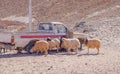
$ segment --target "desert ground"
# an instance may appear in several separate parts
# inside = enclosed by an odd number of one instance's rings
[[[48,54],[47,58],[42,54],[25,54],[27,53],[20,54],[16,54],[16,51],[10,51],[4,54],[0,54],[0,74],[120,74],[120,0],[32,0],[33,2],[32,6],[33,12],[33,30],[35,31],[38,29],[37,26],[40,22],[53,22],[55,21],[64,23],[66,27],[70,29],[70,31],[88,34],[89,37],[98,38],[101,40],[101,44],[100,53],[96,54],[97,51],[95,49],[91,49],[89,54],[87,54],[87,49],[86,47],[82,48],[85,50],[80,51],[76,56],[73,51],[69,54],[66,54],[66,52],[52,53]],[[17,32],[24,32],[28,31],[28,21],[29,23],[28,16],[28,3],[29,5],[28,0],[0,0],[0,21],[5,20],[21,22],[26,24],[24,28],[23,28],[21,23],[17,24],[16,23],[0,24],[1,28],[3,26],[4,27],[12,25],[16,27],[13,29],[8,30],[7,28],[3,31],[3,29],[0,30],[0,32],[10,32],[16,31]],[[85,22],[84,24],[80,24],[80,22]],[[24,29],[25,30],[22,30],[18,28],[20,28]],[[17,28],[20,30],[16,30]],[[79,26],[77,27],[74,26]]]
[[[79,51],[79,54],[75,55],[74,52],[69,53],[71,54],[66,54],[66,52],[52,53],[48,53],[50,54],[46,57],[42,54],[23,54],[18,54],[14,53],[17,51],[8,52],[5,54],[1,54],[0,57],[0,74],[120,74],[120,56],[119,52],[120,53],[119,49],[114,47],[115,48],[109,47],[101,47],[100,52],[99,54],[96,54],[96,50],[95,49],[91,49],[89,54],[85,54],[87,53],[87,49],[85,46],[82,51]]]

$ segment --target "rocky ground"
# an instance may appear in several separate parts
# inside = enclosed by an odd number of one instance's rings
[[[74,53],[72,53],[68,55],[65,52],[61,53],[55,53],[49,54],[46,58],[44,55],[30,54],[8,54],[0,55],[0,73],[3,74],[119,74],[120,72],[120,54],[119,54],[120,52],[118,48],[114,48],[102,47],[100,50],[100,54],[96,55],[96,51],[95,49],[91,49],[89,55],[85,53],[87,53],[87,49],[85,48],[83,49],[86,49],[80,52],[80,50],[78,55],[74,55]]]
[[[40,0],[34,0],[33,3],[33,17],[35,20],[34,24],[35,23],[44,22],[56,21],[60,21],[68,25],[65,25],[72,31],[83,32],[88,35],[88,38],[99,38],[101,41],[101,45],[100,54],[96,55],[96,50],[91,48],[89,56],[87,53],[87,49],[85,46],[83,51],[79,51],[79,55],[75,55],[72,53],[68,56],[65,52],[63,53],[57,53],[50,54],[46,57],[43,56],[45,55],[29,54],[16,54],[16,51],[12,52],[9,52],[5,54],[0,54],[0,74],[120,74],[120,45],[120,13],[120,1],[118,0],[75,0],[77,1],[69,0],[44,0],[46,1]],[[19,0],[12,0],[14,1],[6,0],[0,0],[0,19],[3,20],[11,20],[13,19],[18,21],[22,20],[18,17],[22,17],[23,22],[28,22],[26,18],[28,18],[28,1],[24,0],[20,2]],[[77,27],[73,27],[80,22],[86,22],[82,25]]]

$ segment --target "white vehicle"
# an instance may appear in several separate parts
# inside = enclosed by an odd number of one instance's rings
[[[53,22],[49,23],[42,23],[38,24],[38,28],[37,32],[32,32],[18,33],[0,33],[0,42],[8,43],[15,44],[13,43],[17,44],[14,46],[19,47],[24,47],[30,40],[37,39],[42,40],[40,39],[45,39],[49,37],[49,38],[53,38],[68,37],[66,38],[70,37],[74,37],[81,36],[80,33],[71,32],[67,29],[68,28],[64,26],[63,23],[57,22]]]

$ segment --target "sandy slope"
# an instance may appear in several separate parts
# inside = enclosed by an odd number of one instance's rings
[[[42,55],[30,54],[32,55],[25,54],[21,54],[17,55],[13,54],[11,55],[7,55],[7,54],[3,56],[4,55],[0,55],[0,73],[3,74],[119,74],[120,72],[120,54],[119,55],[120,51],[117,49],[109,48],[105,47],[107,48],[101,48],[101,51],[99,55],[96,55],[96,50],[91,50],[89,55],[86,54],[87,50],[82,50],[84,51],[79,52],[79,55],[73,55],[73,53],[70,54],[72,55],[66,55],[65,53],[51,54],[50,54],[46,57],[45,57]]]
[[[120,13],[119,15],[120,9],[120,5],[119,7],[120,1],[118,0],[77,0],[73,2],[73,0],[44,0],[46,1],[40,0],[34,0],[33,5],[33,11],[34,9],[33,15],[37,21],[41,22],[42,21],[48,22],[49,21],[61,21],[68,24],[67,26],[71,28],[75,25],[76,22],[80,21],[81,18],[84,18],[81,21],[85,21],[87,23],[84,25],[91,26],[87,28],[88,31],[92,26],[93,31],[85,32],[89,35],[91,35],[94,37],[98,37],[103,42],[102,47],[99,55],[95,55],[96,51],[97,50],[92,50],[90,51],[90,55],[86,55],[87,50],[83,50],[82,52],[79,52],[79,55],[66,55],[65,53],[53,54],[49,54],[46,58],[42,55],[38,55],[32,54],[33,55],[23,54],[17,54],[17,55],[13,53],[11,54],[0,55],[0,74],[120,74],[120,32],[120,23]],[[27,0],[21,0],[24,2],[19,2],[19,0],[0,0],[0,11],[0,17],[3,18],[9,17],[14,15],[19,17],[23,16],[27,16],[27,8],[28,4]],[[87,29],[85,28],[81,28],[76,29],[79,33],[81,29]]]
[[[88,15],[98,11],[102,11],[101,10],[109,8],[113,6],[118,5],[120,4],[120,1],[118,0],[96,0],[98,1],[94,0],[75,0],[77,1],[69,0],[43,0],[45,1],[41,0],[32,0],[33,4],[32,5],[33,13],[33,17],[36,19],[37,23],[40,22],[58,21],[60,21],[64,23],[66,23],[72,26],[76,24],[76,22],[80,21],[80,20]],[[0,16],[1,19],[12,16],[22,17],[20,16],[29,17],[27,16],[28,14],[28,1],[30,0],[21,0],[23,1],[17,0],[0,0],[0,10],[1,8],[0,13],[1,13]],[[115,14],[118,12],[114,13],[108,12],[110,13],[109,14]],[[119,14],[120,13],[116,14],[119,15]]]

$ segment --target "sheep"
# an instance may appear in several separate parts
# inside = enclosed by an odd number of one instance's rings
[[[26,45],[22,48],[28,52],[26,53],[30,53],[30,51],[37,41],[40,41],[37,39],[32,39],[34,40],[30,40],[27,45]]]
[[[3,49],[4,53],[8,51],[6,50],[10,50],[10,51],[14,49],[15,49],[15,44],[10,43],[6,42],[0,42],[0,53]]]
[[[97,50],[97,54],[99,54],[100,45],[100,43],[101,45],[100,40],[96,39],[92,39],[88,40],[88,38],[85,43],[85,44],[88,48],[88,53],[86,54],[89,54],[89,49],[92,48],[96,48]]]
[[[78,39],[76,38],[70,38],[66,39],[68,38],[63,38],[62,45],[61,43],[61,48],[63,48],[67,50],[69,53],[71,49],[75,50],[77,55],[78,51],[79,46],[80,48],[80,43]]]
[[[44,51],[45,55],[46,56],[47,56],[49,47],[49,43],[47,41],[43,40],[39,41],[37,41],[34,46],[31,50],[30,52],[35,52],[39,53],[39,52],[43,53]]]
[[[60,47],[60,40],[56,38],[54,39],[56,46],[56,48],[59,49]]]
[[[30,51],[37,41],[40,41],[37,39],[32,39],[34,40],[30,40],[24,47],[16,47],[15,51],[16,49],[17,51],[17,53],[21,53],[22,51],[23,50],[28,51],[26,52],[30,54],[31,52]]]
[[[7,52],[7,50],[10,50],[11,51],[15,49],[16,47],[16,43],[14,44],[10,43],[6,43],[4,44]]]
[[[80,49],[82,49],[82,45],[86,43],[84,42],[88,39],[85,37],[78,37],[78,39],[80,43]]]
[[[48,38],[47,37],[47,41],[49,44],[49,50],[57,50],[57,52],[58,52],[60,44],[60,40],[56,38],[52,40]]]

